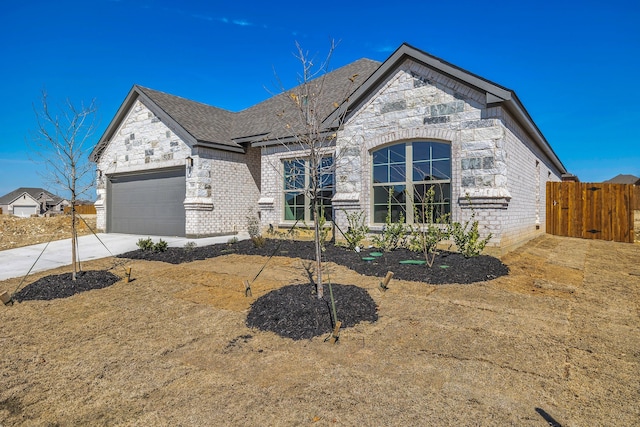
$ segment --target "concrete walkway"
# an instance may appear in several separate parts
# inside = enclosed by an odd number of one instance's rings
[[[0,280],[25,276],[32,267],[31,273],[48,270],[71,264],[71,239],[66,239],[51,242],[2,251],[0,253]],[[98,259],[120,254],[138,249],[137,245],[138,239],[150,237],[155,243],[161,239],[167,242],[170,247],[182,247],[188,242],[194,242],[199,246],[205,246],[218,243],[224,243],[234,237],[242,240],[250,237],[244,232],[237,235],[231,235],[194,239],[178,237],[99,233],[96,235],[79,236],[78,241],[78,257],[81,262]]]

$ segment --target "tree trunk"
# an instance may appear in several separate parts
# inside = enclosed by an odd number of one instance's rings
[[[72,201],[71,208],[71,233],[72,255],[72,264],[73,268],[72,275],[72,280],[74,281],[76,280],[77,266],[76,242],[77,236],[76,232],[75,211],[75,205]]]
[[[321,244],[320,239],[321,239],[319,215],[318,209],[318,204],[314,202],[314,238],[316,257],[316,286],[317,296],[319,299],[323,298],[322,266],[322,261],[321,259],[322,255]]]

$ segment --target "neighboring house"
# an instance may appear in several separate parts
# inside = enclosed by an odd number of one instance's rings
[[[383,64],[363,58],[325,75],[325,90],[338,101],[349,83],[349,77],[358,74],[356,89],[337,110],[327,102],[325,129],[336,135],[326,161],[336,163],[335,174],[327,178],[326,213],[343,230],[347,230],[346,212],[365,212],[365,220],[374,232],[381,230],[388,211],[395,218],[403,211],[407,222],[416,222],[413,206],[426,189],[435,186],[438,209],[450,213],[453,221],[466,221],[474,211],[483,234],[493,233],[490,245],[507,250],[545,231],[545,183],[571,177],[514,92],[403,43]],[[299,190],[306,178],[285,186],[284,180],[300,155],[281,143],[287,136],[276,115],[288,107],[283,93],[238,113],[231,112],[139,86],[133,87],[90,156],[98,168],[97,225],[108,232],[168,235],[205,236],[247,230],[247,215],[259,215],[262,227],[291,227],[299,218],[309,222],[308,202]],[[338,123],[338,111],[347,111],[344,123]]]
[[[615,177],[608,180],[604,181],[604,183],[619,184],[625,184],[640,185],[640,178],[636,176],[627,174],[620,174],[616,176]]]
[[[29,217],[40,213],[40,202],[22,188],[20,188],[9,193],[4,196],[0,197],[0,207],[2,210],[3,214],[13,215],[21,217]]]
[[[0,204],[3,214],[10,214],[18,216],[28,216],[47,213],[62,213],[64,208],[70,203],[64,199],[52,194],[41,188],[37,188],[21,187],[5,195],[0,198]]]

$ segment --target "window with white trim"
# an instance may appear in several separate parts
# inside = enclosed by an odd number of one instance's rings
[[[372,152],[372,193],[373,223],[384,223],[389,213],[393,222],[399,221],[402,215],[407,223],[422,223],[433,221],[450,212],[451,208],[451,145],[447,143],[422,141],[415,141],[395,144],[381,148]],[[432,201],[427,195],[432,188],[434,193]],[[427,202],[431,202],[431,206],[427,206]],[[432,218],[427,218],[431,212]]]
[[[284,192],[284,221],[289,222],[300,221],[309,222],[313,220],[313,208],[311,195],[315,187],[317,190],[316,199],[327,221],[331,221],[333,217],[331,202],[334,192],[334,178],[333,157],[323,157],[318,165],[316,174],[310,174],[311,166],[309,159],[283,160]],[[314,175],[318,181],[316,186],[313,181]]]

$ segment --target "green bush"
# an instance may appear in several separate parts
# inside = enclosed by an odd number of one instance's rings
[[[160,238],[159,242],[153,245],[153,251],[156,252],[165,252],[168,248],[168,243],[165,241],[161,239]]]
[[[145,238],[147,239],[140,238],[137,243],[137,245],[139,249],[145,251],[152,250],[154,245],[152,239],[150,238]]]
[[[405,222],[405,218],[403,213],[400,213],[398,222],[392,222],[391,212],[389,211],[385,219],[385,224],[380,235],[376,235],[372,239],[374,246],[385,251],[390,251],[403,246],[404,244],[404,239],[408,232]]]
[[[365,223],[364,211],[348,213],[344,210],[348,224],[348,228],[346,232],[342,233],[347,242],[347,246],[350,250],[354,250],[355,248],[360,246],[362,242],[366,237],[370,230],[368,226]]]
[[[448,228],[448,233],[455,244],[458,251],[466,257],[479,256],[492,236],[491,232],[486,238],[482,239],[481,240],[478,228],[478,221],[474,220],[475,216],[475,211],[472,210],[471,218],[462,225],[461,223],[457,222],[451,223]]]

